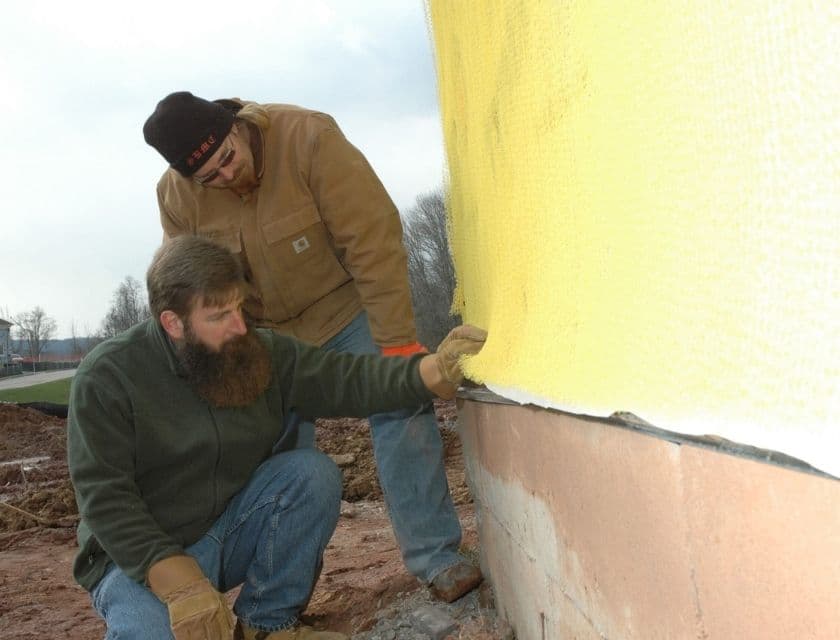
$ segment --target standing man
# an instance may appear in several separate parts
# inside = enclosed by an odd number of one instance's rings
[[[425,351],[417,342],[398,212],[367,160],[344,136],[331,116],[291,105],[250,103],[239,100],[208,101],[184,91],[163,98],[144,125],[144,138],[171,164],[158,183],[157,194],[165,238],[191,233],[206,236],[239,256],[252,289],[244,307],[255,323],[328,350],[407,356]],[[391,521],[408,570],[429,585],[435,597],[451,602],[480,584],[481,572],[457,553],[462,533],[446,481],[441,440],[431,403],[421,409],[370,415],[374,454]],[[314,447],[314,424],[301,421],[296,434],[298,446]]]
[[[275,449],[289,408],[308,418],[339,415],[364,416],[369,412],[423,405],[435,396],[452,397],[461,378],[459,356],[480,351],[485,333],[473,327],[457,327],[434,354],[402,359],[352,355],[323,350],[267,330],[253,330],[246,321],[241,308],[246,287],[240,263],[229,251],[199,236],[183,236],[167,242],[158,251],[146,276],[152,318],[94,348],[81,364],[72,384],[68,425],[68,462],[81,518],[74,574],[107,624],[107,640],[347,640],[343,634],[315,631],[298,623],[320,572],[323,553],[339,518],[341,475],[329,457],[311,448]],[[242,584],[235,606],[236,626],[223,592]]]

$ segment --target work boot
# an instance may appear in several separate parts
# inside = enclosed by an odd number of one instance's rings
[[[431,594],[436,598],[445,602],[450,603],[462,597],[480,584],[483,578],[480,569],[467,561],[463,560],[443,571],[434,578],[430,585]]]
[[[349,640],[347,636],[341,633],[325,631],[316,631],[308,626],[299,625],[292,629],[288,629],[269,632],[265,631],[252,629],[238,621],[234,633],[234,640]]]

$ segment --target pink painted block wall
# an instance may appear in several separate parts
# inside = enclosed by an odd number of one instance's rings
[[[496,592],[497,605],[512,624],[520,640],[579,638],[818,639],[840,639],[840,482],[832,478],[691,444],[681,444],[609,423],[539,409],[463,400],[459,422],[469,474],[479,513],[482,561]]]

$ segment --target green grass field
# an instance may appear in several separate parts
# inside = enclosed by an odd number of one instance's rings
[[[51,382],[39,384],[27,387],[3,390],[0,390],[0,401],[11,402],[48,402],[62,404],[68,404],[70,387],[73,378],[67,378]]]

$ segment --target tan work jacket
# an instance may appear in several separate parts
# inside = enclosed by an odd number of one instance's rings
[[[190,233],[206,236],[240,255],[256,294],[245,305],[259,325],[320,346],[346,326],[362,309],[366,310],[374,339],[382,347],[410,344],[416,341],[401,224],[396,207],[364,156],[346,139],[333,119],[325,114],[288,105],[267,104],[271,126],[263,132],[263,170],[259,188],[241,199],[233,190],[205,188],[169,168],[159,181],[157,191],[164,237]]]

